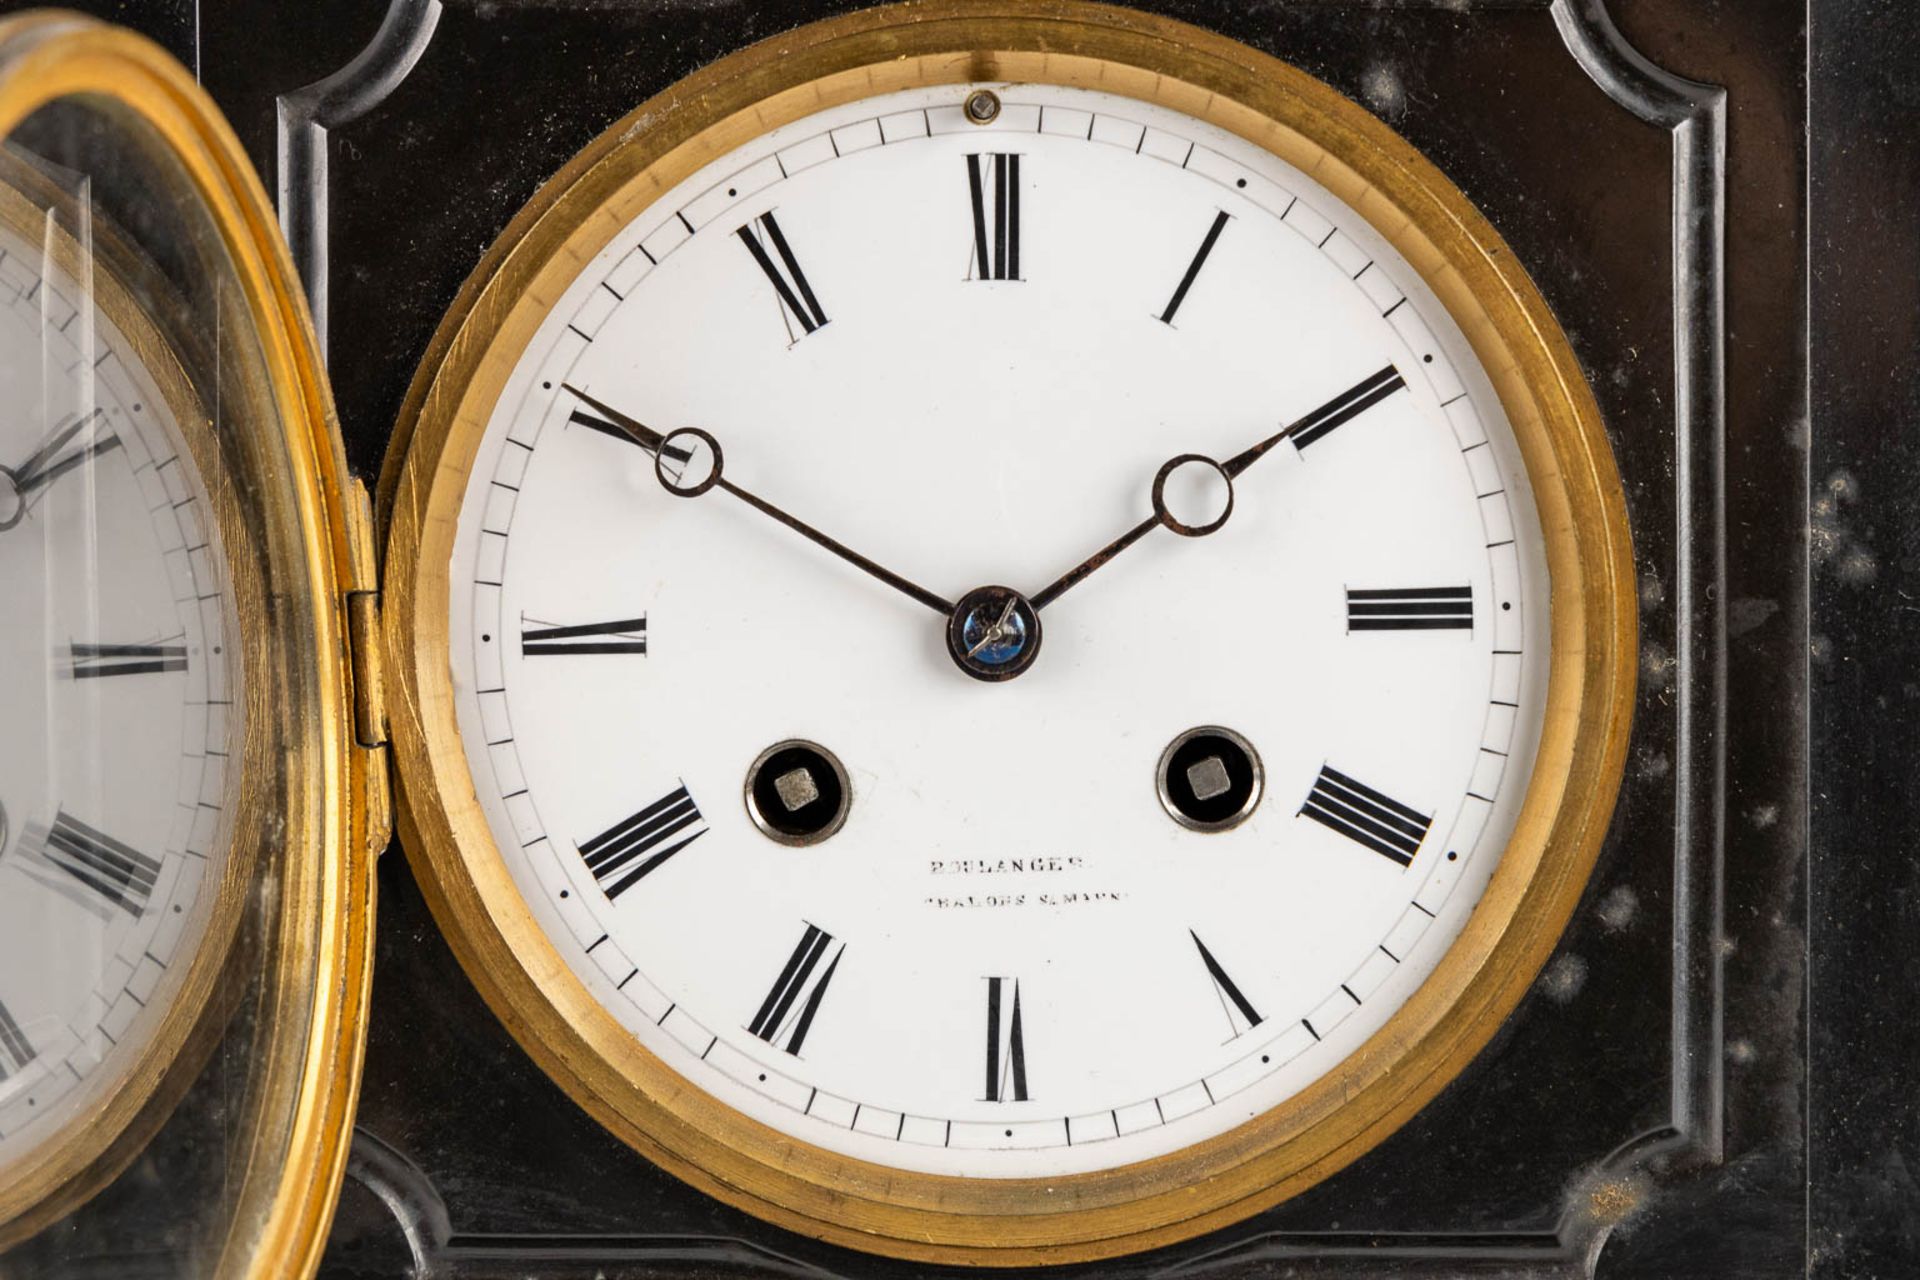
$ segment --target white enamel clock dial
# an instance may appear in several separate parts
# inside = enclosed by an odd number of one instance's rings
[[[968,115],[966,87],[917,88],[834,108],[751,140],[660,197],[577,273],[513,369],[479,446],[453,545],[449,626],[455,709],[482,810],[517,890],[572,972],[640,1045],[720,1102],[804,1143],[896,1169],[987,1178],[1052,1176],[1111,1168],[1193,1146],[1277,1106],[1341,1063],[1407,1001],[1459,934],[1513,831],[1541,733],[1549,649],[1545,547],[1519,450],[1485,370],[1419,274],[1358,211],[1265,150],[1168,108],[1087,90],[1016,83]],[[724,450],[724,480],[840,541],[941,602],[996,584],[1036,598],[1045,641],[1014,679],[971,679],[950,652],[941,613],[832,554],[721,486],[683,497],[711,464],[698,437],[681,434],[663,463],[594,403],[664,434],[698,427]],[[1165,462],[1190,453],[1236,469],[1226,523],[1201,537],[1157,528],[1055,597],[1043,588],[1152,514],[1151,485]],[[1228,485],[1207,462],[1175,472],[1166,500],[1190,526],[1218,517]],[[772,838],[825,788],[846,793],[844,825],[810,844]],[[767,751],[794,740],[825,749],[770,771],[754,809],[749,774]],[[995,614],[968,634],[988,660],[1040,638],[990,634]]]
[[[228,648],[236,631],[215,518],[173,406],[140,347],[55,270],[43,279],[39,248],[9,232],[0,242],[0,425],[0,565],[8,606],[0,637],[0,690],[7,726],[0,752],[0,1175],[8,1174],[97,1120],[99,1107],[138,1073],[147,1089],[162,1064],[147,1060],[158,1038],[182,1016],[184,976],[209,930],[229,862],[230,750],[240,731]]]

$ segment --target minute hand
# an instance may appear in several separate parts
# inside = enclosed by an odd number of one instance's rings
[[[1397,368],[1390,364],[1323,405],[1221,464],[1215,464],[1230,483],[1277,444],[1292,438],[1301,449],[1406,386]],[[1166,464],[1156,482],[1154,512],[1029,598],[1034,609],[1042,609],[1163,524],[1189,536],[1200,536],[1220,528],[1226,517],[1202,529],[1187,528],[1173,522],[1161,502],[1160,486],[1174,467],[1187,461],[1210,464],[1211,460],[1195,455],[1184,455]]]
[[[686,497],[712,486],[728,493],[875,578],[948,618],[954,611],[954,604],[889,570],[724,477],[718,442],[704,432],[676,432],[668,437],[569,385],[565,389],[627,434],[656,457],[667,456],[682,462],[690,461],[692,453],[667,443],[675,436],[703,436],[714,454],[714,474],[702,488],[690,490],[675,489],[661,473],[663,486]]]

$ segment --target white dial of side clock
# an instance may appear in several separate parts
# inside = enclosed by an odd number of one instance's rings
[[[1489,380],[1423,283],[1355,209],[1234,136],[1160,107],[1073,89],[999,86],[999,112],[988,124],[968,119],[966,89],[886,95],[783,126],[711,164],[663,196],[581,268],[523,354],[489,423],[466,494],[450,578],[457,714],[478,794],[514,882],[566,962],[636,1040],[701,1089],[803,1142],[911,1171],[1011,1177],[1113,1168],[1220,1134],[1298,1093],[1353,1052],[1403,1004],[1458,935],[1512,832],[1532,766],[1548,669],[1546,565],[1526,472]],[[845,824],[811,845],[771,839],[750,810],[749,771],[768,749],[789,739],[818,744],[845,766]],[[920,595],[947,602],[994,583],[1039,600],[1045,643],[1014,679],[970,680],[950,652],[943,618]],[[1154,528],[1087,577],[1050,596],[1045,588],[1150,515],[1155,474],[1176,455],[1198,454],[1234,472],[1225,524],[1200,538]],[[858,550],[913,589],[894,590],[722,487],[682,497],[712,463],[699,436],[657,457],[616,419],[667,434],[693,427],[723,448],[725,482]],[[792,814],[837,780],[791,756],[761,780],[760,817]],[[1208,463],[1178,469],[1166,502],[1187,525],[1217,517],[1228,485]],[[1025,643],[980,620],[962,647],[991,661]],[[1230,730],[1164,760],[1170,745],[1196,728]]]
[[[207,933],[228,861],[229,745],[238,738],[227,651],[233,626],[213,514],[170,404],[137,349],[104,313],[76,305],[70,283],[41,279],[38,248],[7,234],[0,247],[0,468],[0,579],[8,604],[0,633],[0,698],[7,726],[0,747],[0,1177],[64,1140],[75,1124],[98,1125],[97,1109],[122,1086],[180,1009],[185,973]]]

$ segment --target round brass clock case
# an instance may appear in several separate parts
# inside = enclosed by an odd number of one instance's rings
[[[408,398],[383,478],[381,507],[388,527],[385,615],[404,842],[435,913],[468,973],[517,1040],[580,1105],[640,1152],[710,1194],[789,1228],[856,1248],[930,1261],[999,1265],[1084,1261],[1169,1243],[1236,1221],[1314,1184],[1376,1145],[1453,1078],[1511,1012],[1549,954],[1588,878],[1615,800],[1630,719],[1636,631],[1626,507],[1595,403],[1557,322],[1491,226],[1433,166],[1378,120],[1298,69],[1188,25],[1120,9],[1073,3],[946,2],[867,10],[780,36],[711,65],[616,123],[544,187],[494,245],[442,324]],[[475,793],[449,673],[449,566],[460,508],[484,430],[521,355],[575,273],[666,191],[747,140],[818,111],[890,91],[989,84],[1074,86],[1173,109],[1276,155],[1362,214],[1423,279],[1469,342],[1511,424],[1537,504],[1550,585],[1551,655],[1542,737],[1519,817],[1486,892],[1429,978],[1356,1053],[1280,1105],[1229,1131],[1164,1155],[1094,1172],[1041,1178],[970,1178],[883,1167],[797,1140],[718,1102],[651,1054],[591,996],[522,901]]]

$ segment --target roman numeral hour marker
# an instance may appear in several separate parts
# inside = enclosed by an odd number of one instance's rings
[[[605,435],[627,444],[644,447],[633,435],[615,423],[585,410],[576,408],[570,413],[569,422]],[[683,462],[689,461],[692,456],[690,451],[677,447],[660,450],[667,456]]]
[[[1197,934],[1190,929],[1190,935],[1196,947],[1229,1023],[1232,1039],[1262,1023],[1263,1019]]]
[[[1299,420],[1292,428],[1289,437],[1298,449],[1302,450],[1381,402],[1406,385],[1396,367],[1389,365],[1354,386]]]
[[[75,889],[96,908],[120,909],[137,918],[143,914],[157,881],[163,863],[60,811],[43,838],[28,846],[28,852],[46,866],[66,877],[69,888]]]
[[[1348,631],[1471,629],[1473,619],[1472,586],[1385,589],[1347,589]]]
[[[25,1069],[36,1055],[36,1051],[4,1004],[0,1004],[0,1082],[5,1080]]]
[[[969,280],[1021,281],[1020,254],[1021,226],[1020,199],[1020,154],[991,153],[966,155],[974,234],[973,255]]]
[[[773,213],[769,211],[737,230],[737,234],[773,287],[783,308],[783,318],[789,318],[789,332],[791,337],[791,320],[797,320],[807,335],[828,323],[828,318],[799,264]],[[774,252],[770,257],[767,247],[770,243]]]
[[[1431,825],[1431,818],[1329,767],[1323,767],[1300,813],[1405,867],[1411,863]]]
[[[154,644],[90,644],[75,642],[70,645],[71,673],[76,680],[109,676],[183,671],[187,669],[187,652],[184,645]]]
[[[683,785],[578,847],[589,871],[609,899],[615,899],[707,832],[703,819],[687,788]]]
[[[846,946],[810,922],[774,985],[765,998],[748,1029],[751,1034],[797,1058]]]
[[[1027,1101],[1029,1097],[1027,1082],[1023,1024],[1018,979],[989,976],[987,997],[986,1040],[986,1101]]]
[[[1230,215],[1223,210],[1218,212],[1159,319],[1171,326],[1175,316],[1230,219]]]
[[[522,637],[523,656],[553,655],[647,654],[647,619],[643,616],[606,622],[559,626],[542,623],[536,626],[523,626]]]

